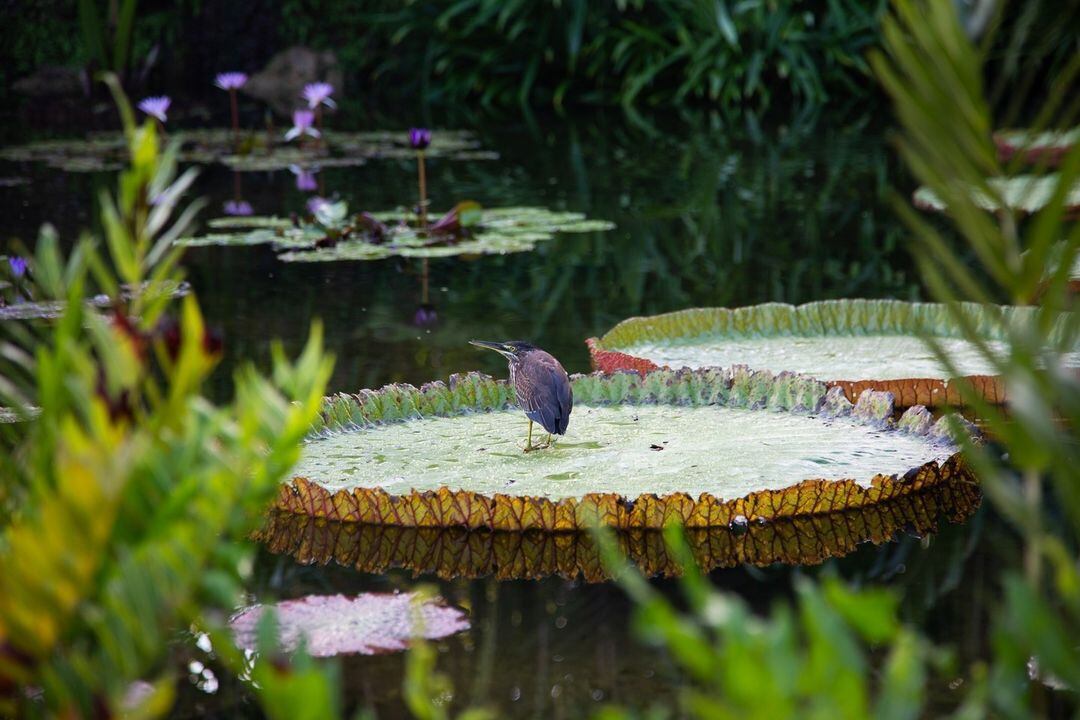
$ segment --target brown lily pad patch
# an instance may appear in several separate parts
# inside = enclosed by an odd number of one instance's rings
[[[393,569],[408,569],[414,576],[433,575],[446,579],[494,576],[498,579],[537,579],[553,575],[599,582],[608,578],[592,533],[496,532],[463,528],[432,528],[328,521],[284,511],[273,512],[257,537],[272,553],[290,555],[303,564],[335,564],[378,575]],[[848,554],[864,543],[883,544],[903,532],[919,535],[935,532],[941,519],[958,523],[967,519],[979,505],[981,494],[976,485],[963,481],[952,481],[863,508],[759,523],[739,520],[724,528],[689,528],[686,537],[697,563],[704,571],[747,564],[766,566],[776,563],[811,565]],[[669,554],[661,532],[637,528],[615,533],[622,553],[649,575],[675,576],[681,571],[677,560]]]

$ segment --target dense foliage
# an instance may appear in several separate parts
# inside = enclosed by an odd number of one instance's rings
[[[876,94],[865,60],[866,51],[880,45],[884,0],[612,0],[597,3],[584,0],[440,0],[341,2],[334,0],[261,0],[242,6],[218,2],[185,2],[165,4],[107,3],[100,0],[52,0],[42,3],[8,3],[0,32],[0,93],[10,92],[11,82],[45,64],[109,68],[124,74],[128,89],[201,87],[222,67],[257,71],[275,51],[296,43],[334,52],[340,60],[351,94],[367,103],[378,99],[476,105],[549,107],[583,103],[663,108],[686,102],[724,109],[810,106]],[[994,103],[1009,104],[1016,100],[1007,90],[1018,83],[1039,87],[1076,52],[1080,10],[1072,4],[1032,3],[971,4],[966,30],[977,37],[998,26],[987,56]]]

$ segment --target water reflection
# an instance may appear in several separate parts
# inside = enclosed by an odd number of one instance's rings
[[[335,564],[374,574],[402,568],[417,575],[434,575],[443,579],[493,577],[501,580],[541,578],[554,575],[593,582],[609,579],[593,537],[587,533],[561,533],[472,531],[462,528],[413,528],[332,522],[286,512],[273,512],[257,537],[272,553],[290,555],[303,564]],[[902,532],[923,535],[935,532],[942,517],[957,524],[971,515],[980,503],[979,489],[968,482],[951,482],[929,490],[859,509],[729,528],[688,529],[687,536],[695,560],[705,571],[743,565],[769,566],[773,564],[814,565],[849,554],[862,542],[886,543]],[[648,576],[679,575],[678,563],[668,552],[660,532],[643,530],[617,533],[620,549]]]

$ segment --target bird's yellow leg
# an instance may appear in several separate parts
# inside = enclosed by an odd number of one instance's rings
[[[533,423],[531,419],[529,421],[527,437],[527,442],[523,452],[530,452],[533,448],[531,441],[531,438]]]

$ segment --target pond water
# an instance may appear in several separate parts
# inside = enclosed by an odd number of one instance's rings
[[[226,355],[212,392],[227,396],[231,369],[244,359],[266,367],[275,336],[295,352],[315,317],[326,323],[327,346],[338,357],[330,389],[345,392],[400,381],[418,384],[475,368],[503,378],[507,370],[501,357],[466,344],[469,339],[527,339],[557,355],[570,373],[589,370],[584,338],[600,334],[625,317],[696,306],[735,306],[770,301],[797,303],[840,296],[923,299],[900,227],[887,203],[890,184],[907,186],[881,128],[867,115],[841,114],[763,129],[754,124],[727,124],[705,115],[672,116],[648,127],[612,113],[508,121],[496,119],[467,122],[500,160],[467,162],[433,159],[428,164],[429,195],[435,208],[470,198],[486,206],[543,205],[616,222],[616,231],[557,237],[529,253],[430,261],[425,302],[423,266],[416,260],[281,264],[269,247],[191,248],[184,261],[205,313],[224,332]],[[631,605],[615,585],[551,577],[539,580],[447,579],[395,569],[371,574],[335,564],[316,567],[263,549],[251,588],[253,599],[269,601],[317,593],[404,590],[429,582],[450,602],[470,611],[472,630],[439,642],[441,667],[454,681],[454,707],[477,703],[496,707],[498,717],[581,718],[612,701],[639,707],[673,702],[681,679],[670,658],[640,645],[631,630]],[[997,591],[997,573],[1018,550],[999,520],[984,508],[967,525],[947,525],[931,538],[904,537],[879,547],[868,545],[819,567],[739,567],[713,571],[712,580],[762,612],[789,594],[797,574],[837,573],[857,584],[883,581],[902,592],[904,616],[942,642],[955,643],[965,658],[987,653],[986,616]],[[31,240],[40,221],[51,220],[69,237],[92,223],[94,189],[112,180],[108,173],[66,174],[40,166],[0,163],[0,177],[25,177],[29,183],[0,183],[5,235]],[[413,201],[415,164],[408,160],[383,160],[356,167],[326,167],[317,176],[324,194],[341,196],[355,209],[386,210]],[[289,171],[234,174],[217,166],[205,168],[197,185],[215,214],[239,190],[258,215],[299,211],[307,198]],[[343,659],[348,708],[372,708],[380,718],[402,717],[401,654]],[[183,686],[175,717],[256,717],[258,711],[235,679],[208,685],[196,674]],[[517,417],[502,428],[512,436],[525,428]],[[678,594],[672,581],[656,580],[664,591]],[[944,685],[935,691],[948,706],[950,692]]]

